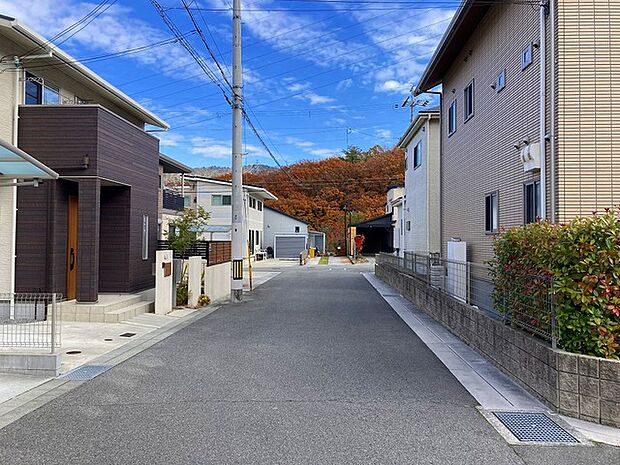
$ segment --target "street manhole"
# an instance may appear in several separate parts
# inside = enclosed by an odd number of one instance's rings
[[[119,337],[123,337],[127,338],[132,337],[136,335],[136,333],[127,332],[119,335],[121,336]]]
[[[495,417],[521,442],[526,443],[544,443],[577,444],[581,442],[544,413],[536,412],[492,412]]]
[[[65,353],[68,355],[77,355],[82,353],[82,351],[78,350],[70,350]]]
[[[60,377],[67,380],[74,380],[79,381],[88,380],[92,379],[101,374],[109,370],[112,367],[109,365],[84,365],[69,372]]]

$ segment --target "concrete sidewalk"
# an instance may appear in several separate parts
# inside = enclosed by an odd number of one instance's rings
[[[529,464],[620,464],[620,449],[606,446],[539,447],[509,445],[477,411],[477,402],[369,284],[356,267],[348,270],[317,267],[286,270],[246,297],[245,303],[225,306],[46,405],[0,431],[0,463],[161,464],[189,463],[298,464]]]

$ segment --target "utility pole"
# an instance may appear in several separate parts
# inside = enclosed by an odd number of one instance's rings
[[[243,295],[243,268],[244,246],[244,218],[242,172],[242,119],[243,115],[241,47],[241,0],[233,0],[233,43],[232,76],[233,80],[232,123],[232,225],[231,233],[232,243],[232,269],[231,292],[231,302],[241,302]]]

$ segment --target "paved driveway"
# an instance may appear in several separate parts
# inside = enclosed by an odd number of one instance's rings
[[[510,447],[476,411],[474,400],[368,284],[356,269],[317,268],[289,269],[256,290],[244,303],[226,306],[0,431],[0,463],[31,464],[278,464],[543,464],[620,463],[620,450],[609,447]]]

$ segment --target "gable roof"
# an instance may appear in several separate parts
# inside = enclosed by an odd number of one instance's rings
[[[495,3],[499,3],[502,0],[491,0],[483,2],[479,0],[463,0],[442,38],[418,83],[413,95],[418,95],[433,88],[441,83],[446,72],[456,59],[461,52],[463,45],[471,35],[491,6]]]
[[[63,72],[99,93],[130,114],[144,122],[167,130],[170,126],[164,121],[88,68],[82,64],[76,59],[51,43],[36,32],[12,17],[0,15],[0,33],[16,43],[23,46],[27,49],[38,48],[40,52],[49,52],[52,56],[47,60],[52,60],[63,66]]]
[[[309,225],[310,223],[298,218],[291,215],[275,208],[268,206],[264,206],[264,210],[270,210],[281,215],[285,216],[297,221],[306,225]]]
[[[254,194],[254,196],[259,198],[262,200],[279,200],[276,196],[266,189],[261,187],[243,184],[243,189],[249,193]],[[223,186],[228,186],[232,188],[232,184],[230,181],[226,181],[218,180],[202,176],[196,175],[188,175],[190,176],[185,176],[185,180],[189,181],[193,181],[213,184]]]
[[[439,118],[440,114],[439,107],[434,107],[417,113],[416,118],[412,121],[407,129],[403,135],[397,143],[397,147],[401,148],[405,148],[406,146],[420,129],[427,118]]]

